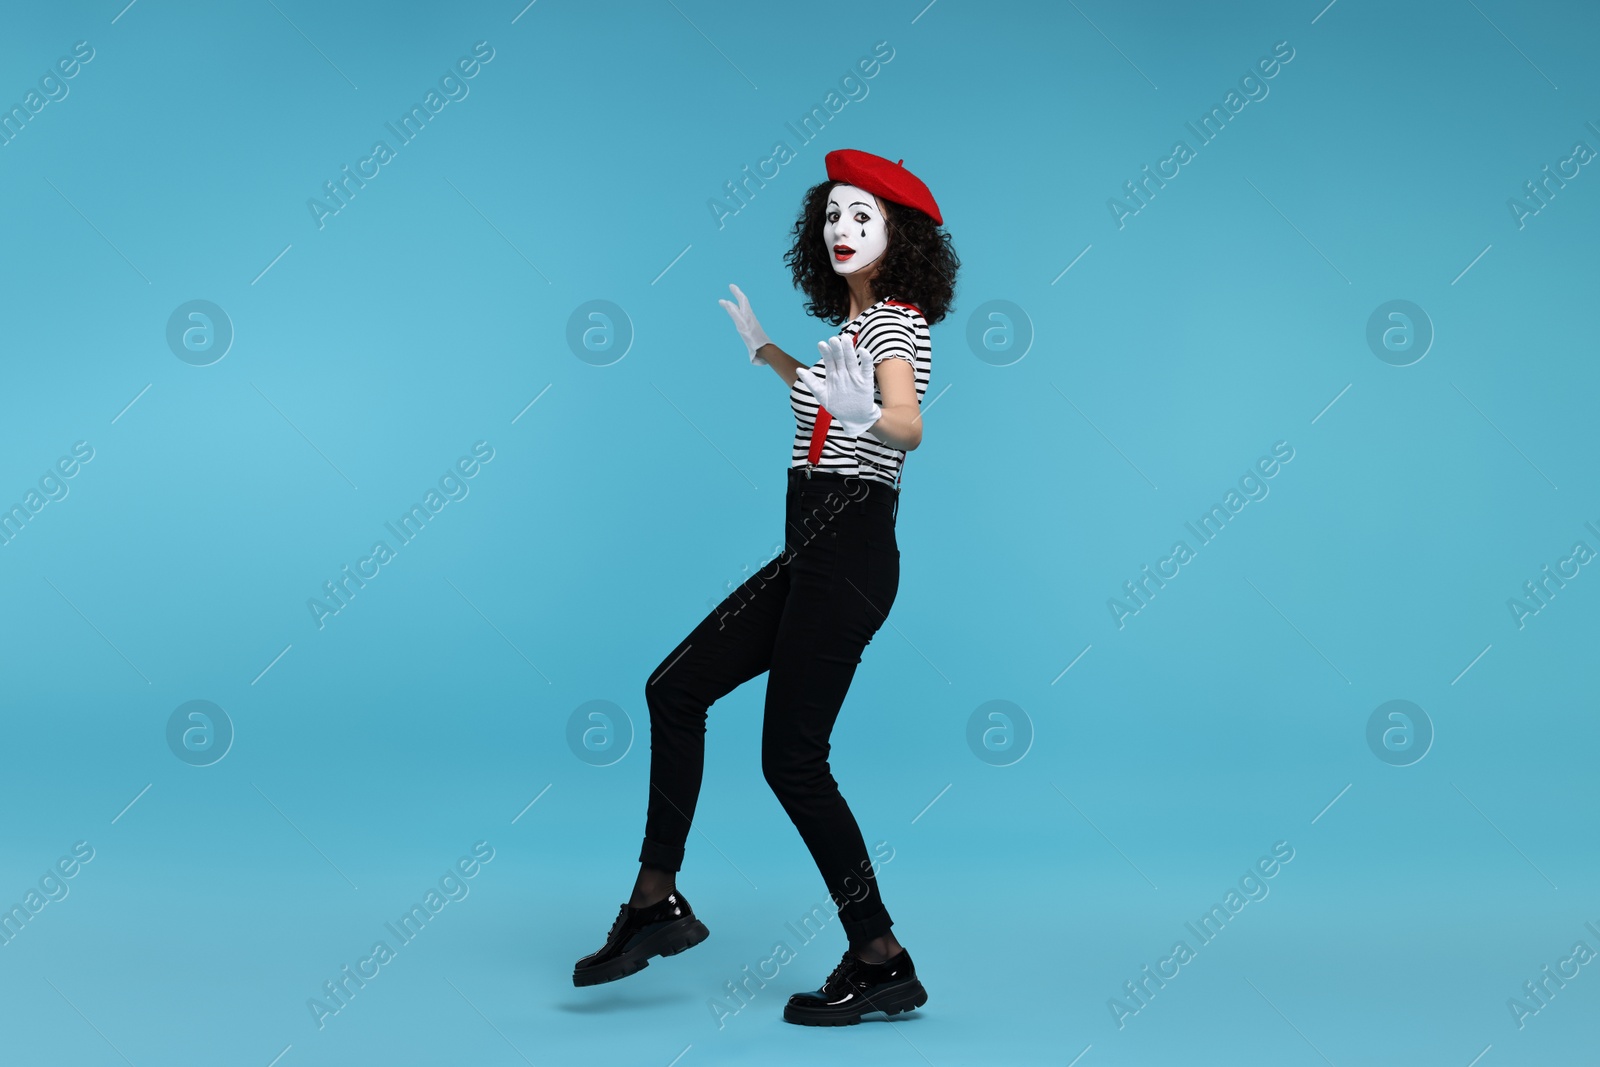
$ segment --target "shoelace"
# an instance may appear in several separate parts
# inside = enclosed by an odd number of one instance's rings
[[[626,920],[628,912],[628,908],[625,903],[620,909],[617,917],[609,931],[607,937],[608,942],[616,934]]]
[[[833,986],[840,980],[847,980],[853,987],[861,984],[853,980],[856,969],[854,965],[855,962],[848,951],[829,976],[824,985]]]

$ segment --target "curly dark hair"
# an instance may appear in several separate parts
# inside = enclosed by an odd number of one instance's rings
[[[881,199],[887,224],[889,242],[870,284],[879,299],[893,299],[916,305],[931,326],[952,312],[956,277],[960,262],[949,235],[925,212]],[[794,227],[794,242],[784,257],[792,272],[794,286],[808,297],[806,312],[837,326],[847,320],[850,296],[847,280],[833,269],[823,236],[829,190],[845,182],[826,180],[808,189]]]

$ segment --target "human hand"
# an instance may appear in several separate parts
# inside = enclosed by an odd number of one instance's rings
[[[750,362],[754,365],[763,366],[768,365],[767,361],[756,354],[763,345],[771,343],[752,311],[749,301],[736,285],[730,284],[729,288],[737,300],[737,305],[725,299],[719,300],[719,304],[727,311],[749,352]]]
[[[827,410],[843,432],[851,436],[860,436],[882,417],[882,408],[873,400],[874,386],[874,372],[870,354],[855,348],[853,336],[845,334],[832,337],[817,344],[825,365],[826,378],[819,377],[809,368],[796,368],[796,375],[808,386],[820,405]]]

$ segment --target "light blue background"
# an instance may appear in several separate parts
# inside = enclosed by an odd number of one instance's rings
[[[81,439],[95,456],[0,554],[5,752],[0,903],[12,904],[77,840],[96,855],[0,953],[4,1062],[70,1064],[800,1064],[844,1056],[895,1064],[1544,1064],[1593,1047],[1600,973],[1588,966],[1519,1030],[1505,1003],[1600,923],[1594,653],[1600,579],[1587,567],[1519,630],[1506,602],[1600,523],[1594,441],[1597,176],[1589,165],[1520,229],[1506,202],[1600,124],[1594,8],[1576,3],[978,4],[959,0],[772,6],[720,2],[388,4],[109,2],[18,7],[0,37],[0,102],[13,103],[81,39],[95,56],[0,154],[4,343],[0,503],[12,504]],[[835,734],[834,768],[870,842],[888,842],[884,895],[931,996],[921,1012],[835,1032],[787,1026],[782,1000],[821,981],[845,946],[836,922],[803,947],[785,929],[827,894],[759,771],[760,678],[712,709],[705,788],[681,886],[713,933],[704,945],[611,986],[573,989],[571,963],[599,945],[634,875],[648,774],[647,672],[779,539],[792,423],[782,382],[747,359],[717,300],[737,281],[778,343],[804,359],[832,328],[805,317],[781,259],[799,199],[837,146],[901,158],[933,188],[963,261],[956,313],[936,327],[925,441],[908,459],[899,516],[900,599],[864,658]],[[305,1005],[478,840],[496,851],[457,900],[320,1031]],[[1120,1030],[1107,1005],[1278,840],[1296,850],[1269,888]],[[1295,450],[1269,487],[1120,630],[1106,605],[1279,440]],[[320,230],[305,205],[480,40],[495,52],[468,87]],[[495,458],[320,631],[305,605],[480,440]],[[1106,204],[1282,40],[1295,57],[1120,230]],[[189,767],[164,740],[172,709],[198,698],[224,707],[237,733],[221,762]],[[1421,705],[1437,735],[1420,763],[1392,767],[1366,745],[1367,717],[1391,698]],[[1394,298],[1424,307],[1437,334],[1425,359],[1396,368],[1366,346],[1368,316]],[[168,316],[194,298],[222,306],[237,333],[225,359],[196,368],[167,348]],[[572,310],[600,298],[623,307],[635,336],[625,358],[597,367],[566,344]],[[1019,705],[1034,735],[1021,761],[992,767],[967,747],[968,718],[991,699]],[[568,717],[588,700],[614,701],[632,725],[626,756],[594,767],[567,746]],[[967,346],[969,316],[992,299],[1021,307],[1032,347],[1008,366]],[[894,55],[809,145],[786,130],[881,40]],[[719,229],[707,202],[783,138],[796,158]],[[783,939],[798,956],[719,1029],[708,1003]]]

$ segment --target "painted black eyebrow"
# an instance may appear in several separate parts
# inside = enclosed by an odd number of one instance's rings
[[[849,206],[860,206],[868,208],[868,210],[876,210],[875,206],[862,201],[852,201]],[[838,207],[838,202],[831,198],[828,202],[829,206]]]

